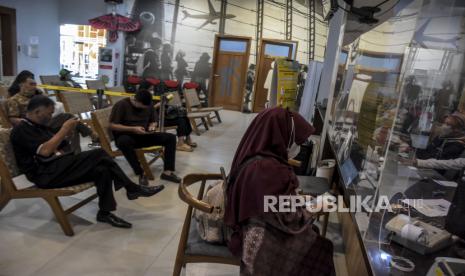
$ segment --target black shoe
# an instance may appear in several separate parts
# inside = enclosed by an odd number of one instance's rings
[[[463,259],[465,259],[465,241],[459,241],[453,246],[454,252],[457,256],[458,256]]]
[[[128,190],[127,193],[127,197],[129,200],[133,200],[138,198],[139,197],[149,197],[154,195],[158,193],[164,189],[164,187],[163,185],[151,186],[141,186],[139,185],[137,190],[129,192]]]
[[[146,176],[142,174],[142,175],[139,176],[139,185],[142,186],[149,186],[149,181]]]
[[[160,178],[164,180],[176,183],[181,183],[182,179],[174,174],[175,173],[168,174],[162,173]]]
[[[113,227],[124,228],[131,228],[132,226],[132,224],[122,219],[111,213],[109,213],[105,214],[99,211],[97,214],[97,221],[107,223],[113,226]]]

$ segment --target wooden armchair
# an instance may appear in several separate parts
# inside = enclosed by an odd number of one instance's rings
[[[7,115],[6,108],[6,101],[8,100],[2,99],[4,100],[0,100],[0,125],[5,128],[12,128],[12,125]]]
[[[112,107],[108,107],[103,109],[97,110],[91,113],[92,121],[94,127],[99,136],[101,146],[109,155],[113,157],[122,156],[122,152],[118,150],[113,150],[111,141],[115,140],[109,129],[109,120],[111,112]],[[139,161],[148,179],[154,180],[154,176],[149,166],[154,163],[159,158],[163,158],[163,147],[159,146],[153,146],[151,147],[137,149],[136,152]],[[151,153],[155,155],[151,160],[147,161],[145,157],[145,153]]]
[[[0,99],[5,99],[9,98],[9,93],[8,91],[9,87],[5,85],[4,85],[2,81],[0,81]]]
[[[188,112],[187,116],[195,133],[200,136],[200,130],[199,132],[198,126],[203,125],[207,131],[209,129],[208,125],[212,126],[211,120],[210,119],[209,112],[196,112],[192,113]],[[182,106],[182,102],[178,92],[169,92],[168,95],[172,95],[172,99],[168,102],[168,105],[177,106]],[[200,119],[202,123],[198,124],[197,125],[196,119]]]
[[[107,88],[102,80],[86,80],[86,85],[88,89],[100,89],[104,90]]]
[[[41,75],[40,78],[42,84],[47,85],[61,85],[62,82],[59,75]],[[50,90],[44,89],[45,93],[49,96],[56,96],[57,94],[57,92]]]
[[[49,204],[53,212],[65,235],[69,236],[73,236],[74,232],[66,216],[98,197],[96,193],[65,210],[64,210],[60,202],[59,197],[64,196],[70,196],[84,191],[94,186],[94,183],[85,183],[69,187],[52,189],[42,189],[38,188],[34,185],[26,188],[20,189],[17,188],[12,178],[20,175],[16,162],[12,146],[10,142],[10,129],[0,129],[0,188],[0,211],[7,205],[9,201],[13,199],[36,198],[42,198]]]
[[[220,124],[222,122],[219,113],[220,110],[223,110],[223,107],[220,106],[216,107],[201,107],[201,103],[197,93],[195,89],[185,89],[184,92],[185,99],[186,101],[186,105],[189,112],[207,112],[211,113],[212,112],[216,115],[212,118],[216,118]]]
[[[235,265],[240,265],[240,259],[232,255],[226,245],[218,245],[209,243],[202,240],[197,230],[196,220],[192,218],[193,208],[209,213],[213,213],[214,207],[202,201],[205,190],[206,182],[210,180],[219,180],[223,179],[221,174],[190,174],[185,176],[178,189],[179,198],[187,203],[188,207],[182,230],[174,268],[173,276],[179,276],[183,267],[188,263],[215,263]],[[188,191],[187,187],[201,181],[201,185],[197,197],[195,197]]]
[[[111,88],[107,88],[105,84],[102,80],[98,79],[100,80],[86,80],[86,85],[88,89],[92,89],[99,90],[97,89],[106,90],[111,90]],[[104,95],[104,99],[106,99],[106,106],[111,105],[117,102],[119,100],[116,100],[112,101],[112,97],[108,95]],[[97,97],[95,93],[94,97]],[[119,91],[114,91],[117,92]]]
[[[127,97],[128,96],[107,96],[109,100],[112,105],[121,100]],[[122,92],[126,93],[125,87],[123,86],[116,86],[112,87],[109,87],[108,90],[114,92]]]
[[[94,109],[93,105],[89,98],[88,94],[80,93],[79,92],[61,91],[58,95],[59,101],[63,103],[64,108],[65,112],[78,115],[79,118],[85,121],[85,123],[90,123],[89,113],[93,111]]]

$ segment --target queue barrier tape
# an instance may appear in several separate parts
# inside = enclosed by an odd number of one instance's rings
[[[61,86],[49,85],[38,85],[39,88],[42,88],[47,90],[64,91],[71,92],[75,92],[91,94],[96,94],[98,90],[94,89],[86,89],[70,87]],[[104,90],[104,95],[115,96],[124,96],[129,97],[134,95],[133,93],[119,92],[108,90]],[[159,96],[153,96],[154,101],[155,100],[159,100],[162,98]]]

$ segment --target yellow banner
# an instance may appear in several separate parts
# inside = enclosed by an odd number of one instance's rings
[[[277,102],[278,106],[282,106],[284,108],[288,108],[291,110],[295,111],[296,107],[297,87],[297,81],[299,70],[299,63],[295,61],[283,59],[276,59],[277,73]]]
[[[38,87],[49,90],[61,91],[74,92],[82,93],[95,94],[97,93],[97,90],[93,89],[86,89],[70,87],[61,86],[49,85],[38,85]],[[109,90],[104,90],[104,95],[114,96],[118,96],[129,97],[134,95],[133,93],[119,92],[117,92]],[[153,96],[154,101],[155,100],[160,100],[160,96]]]

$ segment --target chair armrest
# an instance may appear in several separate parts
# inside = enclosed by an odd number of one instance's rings
[[[300,167],[301,165],[301,161],[300,161],[293,159],[288,159],[288,164],[295,167]]]
[[[183,180],[178,189],[178,194],[181,200],[182,200],[192,207],[207,213],[211,213],[213,211],[214,207],[194,196],[188,191],[187,187],[197,182],[202,181],[202,185],[200,189],[199,197],[203,195],[205,182],[208,180],[219,180],[223,179],[221,174],[189,174],[184,177]]]

